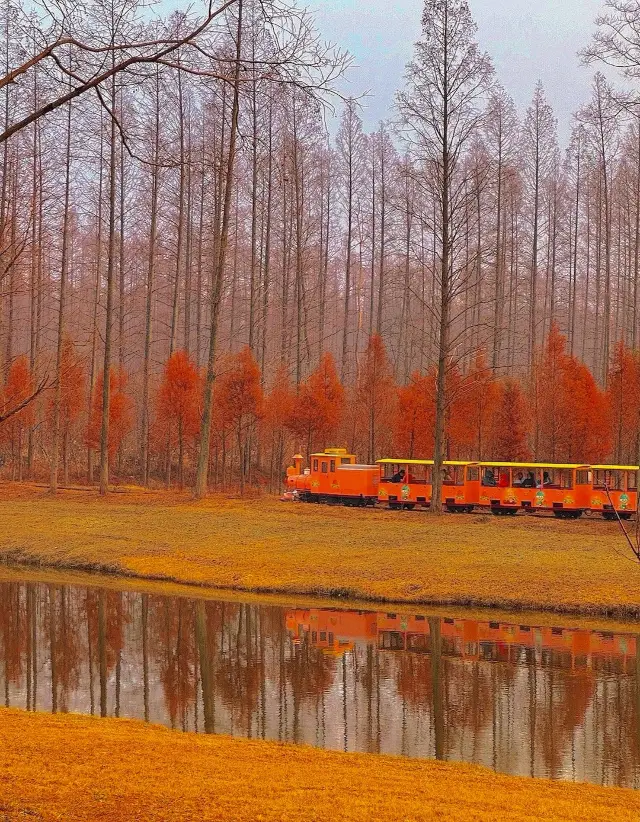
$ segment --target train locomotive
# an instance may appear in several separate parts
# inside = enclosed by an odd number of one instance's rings
[[[566,464],[521,462],[446,461],[443,465],[442,505],[450,513],[470,513],[476,510],[486,510],[496,515],[512,516],[520,512],[549,512],[558,518],[573,519],[594,513],[606,519],[630,519],[637,508],[637,466]],[[433,485],[433,460],[399,459],[381,459],[374,465],[358,464],[355,455],[342,448],[329,448],[311,455],[309,467],[303,468],[303,455],[297,454],[286,473],[287,496],[305,502],[359,506],[380,506],[396,510],[408,510],[431,507]]]

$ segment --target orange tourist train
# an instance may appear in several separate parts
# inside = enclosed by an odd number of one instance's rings
[[[616,660],[620,671],[634,671],[638,649],[637,636],[629,634],[590,631],[585,629],[513,624],[496,621],[441,617],[430,617],[426,615],[311,608],[289,610],[285,623],[296,644],[305,641],[327,654],[338,656],[353,648],[356,641],[372,644],[383,650],[429,653],[433,650],[433,639],[436,631],[442,655],[473,660],[514,662],[521,651],[542,655],[546,661],[569,668],[597,668],[603,658]]]
[[[497,515],[514,515],[519,511],[552,512],[557,518],[577,518],[585,514],[597,513],[608,519],[629,519],[637,509],[637,466],[627,466],[518,462],[445,461],[442,491],[442,502],[446,510],[453,513],[486,509]],[[312,455],[309,468],[302,469],[303,457],[296,454],[293,465],[287,469],[286,485],[289,496],[302,501],[364,506],[382,505],[394,509],[428,508],[432,502],[433,460],[403,459],[392,458],[379,460],[376,465],[357,464],[355,455],[342,448],[330,448]]]

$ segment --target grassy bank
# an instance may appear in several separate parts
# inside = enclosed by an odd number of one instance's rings
[[[359,754],[345,754],[267,742],[183,734],[133,721],[25,713],[0,709],[0,810],[6,820],[40,819],[45,820],[161,820],[165,822],[199,820],[255,820],[285,822],[304,820],[441,820],[510,821],[523,820],[636,821],[640,814],[640,796],[634,791],[507,777],[480,767]]]
[[[196,504],[186,495],[135,492],[99,499],[91,492],[66,492],[52,499],[40,488],[0,486],[0,555],[5,559],[68,569],[93,570],[237,590],[320,596],[343,596],[361,600],[481,606],[637,617],[640,613],[640,565],[633,563],[616,524],[600,520],[562,521],[524,516],[509,520],[482,515],[430,517],[422,513],[359,510],[277,502],[272,499],[242,500],[214,497]]]

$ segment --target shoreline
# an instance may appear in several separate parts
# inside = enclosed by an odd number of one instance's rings
[[[413,598],[397,599],[369,596],[355,589],[342,588],[335,590],[308,588],[246,587],[238,585],[222,585],[211,582],[192,580],[178,576],[143,574],[115,566],[81,562],[70,564],[48,563],[45,559],[13,552],[0,552],[0,566],[12,570],[41,570],[65,573],[79,573],[106,579],[180,586],[196,592],[201,591],[226,595],[284,598],[297,597],[316,605],[323,603],[339,604],[345,608],[351,603],[355,603],[369,610],[375,610],[375,606],[395,606],[443,609],[458,609],[483,612],[501,612],[514,615],[533,614],[556,615],[562,617],[593,619],[602,619],[630,624],[640,623],[640,603],[636,606],[616,605],[589,606],[557,605],[515,600],[486,601],[482,599],[466,598],[435,599],[423,598]]]
[[[176,493],[132,491],[104,498],[64,491],[54,498],[32,486],[8,487],[0,484],[0,512],[7,527],[0,535],[0,565],[42,571],[95,574],[117,580],[183,586],[197,596],[199,591],[226,595],[305,599],[310,602],[357,603],[367,609],[383,606],[439,608],[556,615],[567,618],[619,620],[635,623],[640,620],[640,565],[625,555],[617,523],[583,521],[573,522],[523,516],[511,519],[446,515],[438,519],[417,514],[281,503],[271,498],[245,499],[211,496],[199,502]]]

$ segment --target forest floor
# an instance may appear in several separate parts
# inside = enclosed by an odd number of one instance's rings
[[[72,822],[142,820],[152,821],[251,820],[290,822],[329,820],[339,822],[409,820],[499,822],[562,820],[566,822],[636,822],[640,815],[640,794],[631,790],[505,776],[478,766],[408,759],[380,755],[328,752],[307,747],[218,736],[185,734],[137,721],[29,713],[0,709],[0,816],[6,822],[22,820],[68,820]]]
[[[395,602],[536,610],[630,618],[640,617],[640,569],[616,524],[593,518],[573,522],[526,515],[505,519],[482,514],[433,517],[421,512],[392,512],[285,503],[271,497],[237,499],[217,494],[197,503],[187,494],[125,490],[100,499],[94,491],[63,491],[54,499],[41,486],[0,484],[0,561],[52,568],[103,572],[142,579],[178,582],[246,592],[346,598],[370,602]]]

